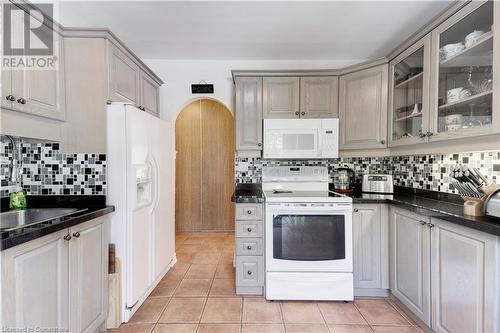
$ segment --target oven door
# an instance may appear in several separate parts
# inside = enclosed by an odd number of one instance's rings
[[[277,204],[268,203],[266,207],[266,270],[277,272],[352,272],[352,204],[303,203]]]

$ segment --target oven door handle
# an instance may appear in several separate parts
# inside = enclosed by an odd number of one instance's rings
[[[274,216],[277,215],[285,215],[292,212],[305,212],[307,213],[312,212],[322,214],[322,213],[327,214],[331,213],[332,214],[350,214],[354,211],[352,206],[348,207],[297,207],[291,206],[287,207],[279,208],[273,207],[271,214]]]

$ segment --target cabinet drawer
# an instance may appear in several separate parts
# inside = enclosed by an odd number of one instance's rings
[[[262,255],[263,253],[263,243],[261,238],[237,238],[236,241],[236,254],[239,255]]]
[[[263,215],[263,205],[261,204],[236,204],[236,208],[235,216],[236,220],[250,220],[261,219]]]
[[[236,256],[236,286],[262,286],[264,282],[264,264],[262,256]]]
[[[261,221],[236,221],[236,237],[262,237],[263,235],[263,222]]]

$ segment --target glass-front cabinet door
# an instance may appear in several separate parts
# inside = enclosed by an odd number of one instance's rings
[[[494,110],[496,95],[499,88],[495,75],[500,64],[498,51],[498,41],[493,32],[494,18],[499,13],[499,9],[494,7],[500,5],[491,1],[470,3],[434,30],[432,37],[433,42],[432,79],[430,130],[430,140],[442,140],[460,137],[484,135],[499,132],[500,127],[499,104]]]
[[[431,35],[429,34],[414,44],[393,60],[390,64],[390,123],[389,146],[395,146],[425,142],[427,141],[427,137],[429,116],[429,110],[430,56]]]

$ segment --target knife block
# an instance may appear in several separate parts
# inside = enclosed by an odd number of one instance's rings
[[[481,186],[481,191],[485,194],[480,198],[475,198],[471,197],[463,196],[462,197],[464,201],[464,215],[477,216],[485,216],[485,204],[487,199],[491,194],[497,190],[497,186],[493,181],[487,185]]]
[[[484,216],[485,214],[484,207],[487,196],[484,196],[480,198],[462,197],[464,200],[464,215],[477,216]]]

